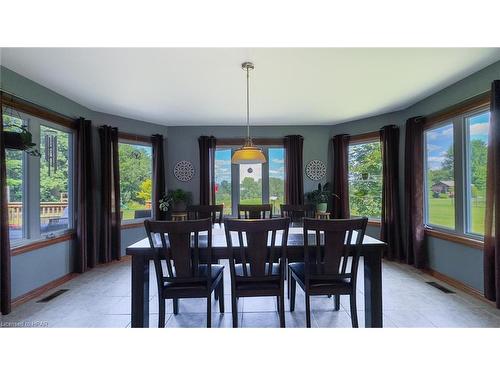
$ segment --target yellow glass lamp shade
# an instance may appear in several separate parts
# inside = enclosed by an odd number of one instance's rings
[[[244,146],[234,152],[231,160],[232,164],[261,164],[266,163],[266,159],[261,149],[253,145],[251,139],[247,139]]]

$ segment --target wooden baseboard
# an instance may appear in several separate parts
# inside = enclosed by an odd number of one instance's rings
[[[423,272],[439,280],[444,282],[461,291],[474,297],[479,299],[483,302],[487,303],[493,306],[496,305],[492,302],[485,298],[482,292],[467,285],[459,281],[432,269],[424,269]]]
[[[13,308],[18,306],[26,302],[39,296],[52,289],[57,287],[74,278],[79,275],[76,273],[70,273],[39,287],[12,300],[11,304]]]

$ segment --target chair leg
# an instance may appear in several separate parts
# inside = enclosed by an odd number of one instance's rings
[[[278,312],[279,314],[280,308],[280,297],[278,296],[276,296],[276,300]]]
[[[159,311],[158,324],[158,328],[164,328],[165,326],[165,299],[164,299],[160,297],[158,302],[159,304]]]
[[[287,268],[287,295],[289,300],[291,296],[291,282],[292,284],[291,277],[291,272],[289,268]]]
[[[350,297],[350,310],[351,314],[352,326],[354,328],[358,328],[358,321],[356,303],[356,296],[355,294],[351,294]]]
[[[293,312],[295,308],[296,289],[296,280],[292,277],[290,277],[290,285],[291,285],[289,293],[290,293],[290,311]]]
[[[224,299],[224,284],[223,277],[220,282],[219,290],[218,295],[219,293],[219,309],[220,313],[224,313],[225,312]]]
[[[308,293],[305,293],[305,302],[306,308],[305,306],[306,312],[306,327],[309,328],[311,327],[311,320],[310,301],[310,297]]]
[[[178,313],[179,307],[179,303],[178,298],[174,298],[173,301],[173,311],[174,315],[177,315]]]
[[[211,293],[208,293],[207,300],[207,328],[211,328],[211,314],[212,316],[211,309]]]
[[[284,298],[284,289],[282,286],[281,293],[279,299],[279,305],[278,303],[279,308],[280,322],[280,328],[285,328],[285,317]]]
[[[335,311],[339,311],[340,309],[340,295],[334,295],[334,307]]]
[[[234,296],[234,290],[231,297],[232,301],[232,318],[233,328],[237,328],[238,326],[238,318],[237,301],[237,297]]]

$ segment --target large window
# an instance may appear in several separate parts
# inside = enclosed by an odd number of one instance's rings
[[[122,219],[123,221],[146,218],[151,216],[152,184],[152,149],[151,145],[134,143],[123,140],[119,144],[119,161],[120,183],[120,192]]]
[[[215,153],[215,198],[216,204],[224,204],[224,214],[229,215],[235,213],[237,204],[253,204],[272,203],[274,216],[280,213],[280,204],[284,204],[284,183],[285,179],[284,168],[284,160],[285,152],[283,147],[273,146],[263,147],[268,163],[259,164],[231,165],[231,156],[236,148],[228,146],[219,146]]]
[[[484,235],[484,221],[488,132],[490,115],[486,108],[460,114],[447,121],[432,125],[424,132],[425,148],[425,208],[425,223],[427,227],[479,238]]]
[[[354,142],[349,145],[348,160],[349,158],[349,203],[351,216],[365,216],[376,219],[380,219],[381,215],[382,187],[382,165],[380,143],[379,139],[372,139],[367,141]]]
[[[9,232],[12,249],[29,241],[58,236],[73,228],[73,162],[74,142],[72,130],[64,126],[16,111],[9,108],[4,108],[3,119],[6,131],[18,132],[20,126],[28,129],[32,136],[32,140],[41,156],[30,155],[23,151],[12,149],[6,149]]]

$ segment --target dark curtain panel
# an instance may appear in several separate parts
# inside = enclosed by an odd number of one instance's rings
[[[101,191],[102,195],[101,210],[99,262],[106,263],[115,260],[119,260],[121,256],[120,243],[121,220],[120,199],[119,171],[118,148],[118,129],[107,126],[102,126],[99,130],[101,149]]]
[[[338,196],[338,198],[333,197],[332,213],[334,219],[346,219],[350,218],[349,203],[348,174],[348,157],[349,135],[343,134],[333,136],[333,186],[332,193]]]
[[[285,201],[287,204],[298,205],[302,205],[304,202],[304,190],[303,167],[303,137],[300,135],[291,135],[284,138],[285,158]]]
[[[164,140],[163,136],[159,134],[152,135],[153,170],[153,193],[152,212],[154,220],[166,220],[166,213],[160,210],[159,205],[159,201],[164,195],[166,191],[165,163],[164,160]]]
[[[380,131],[380,136],[383,172],[382,187],[382,202],[381,225],[381,240],[388,244],[388,251],[385,255],[390,260],[396,260],[401,261],[405,259],[404,250],[402,246],[402,242],[399,191],[399,128],[394,125],[389,125],[384,127]]]
[[[497,80],[492,83],[490,107],[491,115],[490,119],[488,151],[487,172],[486,204],[485,221],[484,252],[484,285],[486,298],[492,301],[496,301],[497,308],[500,308],[500,80]]]
[[[214,172],[214,164],[216,144],[216,138],[212,136],[202,136],[198,138],[199,144],[200,172],[200,205],[206,205],[215,204],[215,195]]]
[[[97,262],[96,250],[97,244],[97,235],[94,188],[95,184],[93,158],[94,153],[93,148],[91,121],[81,118],[77,121],[76,144],[77,142],[76,159],[76,174],[77,178],[76,197],[77,208],[76,217],[76,235],[77,233],[75,260],[75,272],[85,272],[87,269],[95,266]]]
[[[0,312],[5,315],[11,312],[11,268],[9,232],[8,213],[7,187],[6,180],[6,159],[5,146],[3,132],[3,112],[1,102],[1,92],[0,95]]]
[[[406,120],[405,147],[405,193],[406,243],[406,252],[408,264],[412,264],[418,268],[425,268],[427,264],[427,255],[424,248],[423,204],[423,189],[424,184],[423,179],[424,175],[423,166],[423,126],[426,120],[422,117],[414,117]]]

